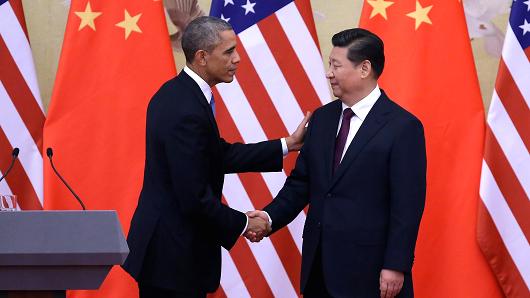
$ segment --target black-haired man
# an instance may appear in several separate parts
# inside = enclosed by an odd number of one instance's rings
[[[335,96],[339,99],[315,110],[307,131],[306,138],[294,169],[276,198],[261,211],[256,211],[250,215],[272,220],[273,232],[287,225],[303,208],[309,204],[303,235],[301,290],[305,297],[413,297],[411,272],[417,235],[425,200],[426,184],[426,157],[423,127],[418,119],[389,99],[379,87],[377,81],[384,68],[384,46],[381,39],[369,31],[360,28],[341,31],[332,37],[333,48],[329,60],[328,78]]]

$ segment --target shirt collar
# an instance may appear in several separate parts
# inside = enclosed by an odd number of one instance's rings
[[[209,85],[197,74],[191,69],[189,67],[185,66],[183,70],[186,74],[187,74],[197,83],[205,97],[209,105],[212,97],[212,91]]]
[[[352,106],[350,107],[343,102],[342,103],[342,108],[343,112],[346,108],[351,108],[355,115],[362,120],[363,122],[366,117],[371,109],[374,105],[380,96],[381,94],[380,88],[377,84],[376,86],[366,97],[362,99]]]

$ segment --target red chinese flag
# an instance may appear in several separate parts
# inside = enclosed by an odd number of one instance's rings
[[[485,127],[484,112],[461,1],[451,0],[406,0],[400,1],[368,0],[364,3],[360,26],[378,34],[385,42],[386,65],[379,83],[389,96],[421,119],[425,127],[428,164],[426,206],[420,229],[413,272],[415,292],[418,297],[503,297],[492,273],[482,255],[476,242],[477,209]]]
[[[174,76],[176,72],[161,1],[144,0],[138,1],[116,0],[111,1],[97,0],[72,0],[61,56],[50,106],[44,129],[44,148],[54,148],[54,164],[82,199],[89,210],[117,210],[124,233],[128,232],[130,220],[135,209],[142,182],[145,153],[145,119],[147,103],[163,82]],[[99,291],[71,291],[68,297],[136,297],[137,285],[119,266],[115,266],[101,287]],[[65,187],[53,173],[50,166],[46,162],[44,205],[46,209],[80,209],[79,205]]]

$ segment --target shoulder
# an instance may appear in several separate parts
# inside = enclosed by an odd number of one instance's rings
[[[342,107],[341,101],[339,99],[335,99],[315,110],[315,112],[322,113],[330,112]]]
[[[337,99],[336,99],[318,108],[313,112],[312,119],[314,119],[324,117],[327,115],[331,115],[342,108],[341,101]]]
[[[191,89],[184,83],[180,75],[169,80],[162,84],[151,100],[152,101],[160,101],[164,100],[168,98],[172,98],[184,96],[188,97],[193,93]]]
[[[180,76],[177,76],[165,82],[152,97],[149,103],[148,109],[148,113],[151,112],[160,113],[164,114],[168,112],[175,116],[183,113],[197,111],[200,107],[200,103],[192,89],[184,83]]]
[[[191,88],[177,76],[164,83],[155,94],[150,101],[147,110],[146,120],[148,131],[152,133],[165,134],[174,129],[181,127],[206,127],[208,124],[208,116],[201,104],[200,100]]]
[[[388,110],[390,110],[392,114],[392,120],[395,124],[399,124],[407,126],[417,126],[423,128],[423,125],[420,119],[411,112],[397,103],[393,100],[389,98],[386,94],[383,93],[379,100],[383,100],[387,106]]]

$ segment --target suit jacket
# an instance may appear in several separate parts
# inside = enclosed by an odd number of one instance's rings
[[[146,140],[146,157],[143,186],[127,239],[130,253],[123,266],[136,280],[153,286],[175,290],[182,293],[202,293],[215,291],[219,287],[221,264],[221,245],[228,250],[233,246],[245,227],[246,217],[244,213],[232,209],[220,202],[225,173],[257,171],[280,171],[282,167],[282,150],[280,140],[270,141],[253,144],[229,144],[220,138],[214,115],[200,88],[183,70],[178,76],[165,83],[150,101],[147,113]]]
[[[422,124],[417,118],[390,100],[383,92],[372,108],[349,146],[341,163],[332,176],[332,165],[335,142],[342,106],[338,99],[316,110],[313,115],[306,136],[305,143],[298,158],[294,169],[276,198],[264,209],[271,216],[273,232],[289,223],[309,203],[303,236],[301,291],[305,289],[318,245],[321,249],[323,275],[328,290],[333,297],[379,297],[379,275],[382,268],[405,272],[405,282],[400,297],[413,297],[412,280],[410,275],[418,229],[424,206],[426,186],[426,158],[424,137]]]

